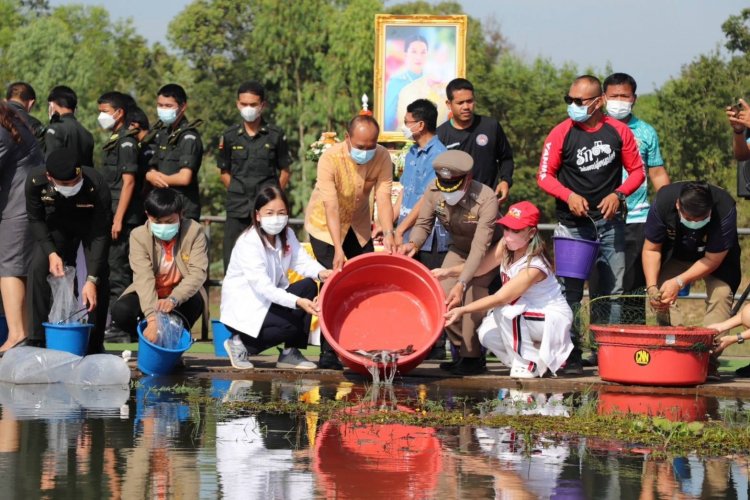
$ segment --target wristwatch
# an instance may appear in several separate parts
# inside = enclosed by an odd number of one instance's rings
[[[93,276],[89,275],[86,277],[86,281],[89,282],[90,282],[95,285],[98,285],[99,279],[100,278]]]
[[[178,304],[178,303],[177,299],[172,296],[168,296],[170,297],[167,297],[167,301],[168,299],[173,305],[175,308]]]
[[[620,203],[625,203],[627,198],[625,194],[619,191],[615,191],[615,193]]]
[[[737,336],[737,344],[742,344],[745,342],[745,338],[743,337],[742,337],[741,333],[738,333]]]
[[[676,276],[675,279],[677,283],[679,288],[681,289],[685,287],[685,284],[683,280],[678,276]]]

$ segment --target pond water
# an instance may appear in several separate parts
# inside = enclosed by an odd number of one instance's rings
[[[362,385],[343,383],[322,384],[317,380],[271,381],[192,380],[178,387],[175,379],[144,378],[132,389],[0,385],[0,477],[5,478],[0,498],[127,498],[257,498],[261,499],[350,498],[727,498],[748,499],[748,464],[745,459],[701,458],[692,455],[663,461],[627,451],[604,440],[574,437],[528,442],[524,434],[511,428],[455,427],[432,428],[402,424],[370,424],[323,421],[315,411],[293,414],[252,413],[231,406],[232,401],[304,401],[309,403],[347,399],[357,407],[382,406],[408,408],[406,401],[434,400],[456,408],[471,402],[485,402],[486,411],[501,413],[563,415],[595,396],[591,395],[544,394],[505,389],[467,392],[436,385],[397,386],[393,392],[373,394]],[[704,397],[655,397],[689,418],[720,418],[728,412],[745,412],[741,402]],[[622,403],[619,393],[595,395],[597,411],[605,412]],[[633,410],[653,411],[657,401],[630,396]]]

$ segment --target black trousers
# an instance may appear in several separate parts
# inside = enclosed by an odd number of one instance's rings
[[[47,279],[49,272],[49,258],[40,245],[34,245],[27,281],[27,288],[26,297],[30,328],[29,339],[42,342],[45,338],[45,331],[42,323],[48,321],[52,298],[50,285]],[[88,322],[94,325],[89,337],[88,354],[103,352],[103,343],[110,297],[109,290],[109,271],[108,266],[105,262],[99,276],[99,281],[96,288],[97,292],[97,307],[89,316]],[[58,231],[52,231],[51,234],[59,254],[66,266],[75,266],[77,253],[81,240],[77,237],[65,235]]]
[[[129,261],[129,240],[130,234],[136,225],[123,224],[122,230],[118,240],[111,241],[108,260],[110,272],[109,283],[110,281],[110,307],[114,304],[127,287],[133,282],[133,273]]]
[[[228,326],[227,327],[231,333],[240,335],[249,355],[256,355],[271,347],[284,343],[284,348],[306,348],[311,324],[311,316],[302,309],[298,308],[293,309],[284,307],[277,304],[272,304],[265,317],[258,336],[254,337]],[[316,297],[318,290],[316,282],[308,277],[302,280],[292,284],[287,288],[287,292],[299,297],[312,300]]]
[[[642,264],[642,252],[645,238],[644,233],[645,223],[631,223],[625,225],[625,272],[623,282],[624,293],[630,295],[645,295],[644,288],[646,284]],[[622,323],[645,324],[646,318],[646,297],[628,298],[623,300]]]
[[[137,325],[143,319],[143,315],[137,293],[131,292],[119,298],[112,306],[111,310],[112,322],[122,330],[130,334],[132,340],[137,340]],[[192,329],[192,327],[203,312],[204,308],[204,303],[200,292],[198,292],[185,302],[177,306],[175,310],[182,314],[188,322],[188,330]]]
[[[237,239],[241,233],[251,225],[251,217],[241,218],[227,216],[224,226],[223,253],[224,270],[225,274],[228,268],[232,251]]]
[[[374,245],[371,238],[364,246],[360,245],[358,240],[354,232],[350,227],[342,243],[344,253],[347,260],[365,253],[374,252]],[[310,242],[315,256],[319,263],[327,269],[333,268],[333,262],[335,250],[334,246],[310,236]]]

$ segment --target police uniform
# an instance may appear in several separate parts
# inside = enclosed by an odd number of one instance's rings
[[[94,166],[93,159],[94,139],[92,134],[78,122],[73,113],[69,113],[62,115],[56,113],[52,117],[46,132],[44,141],[45,157],[48,158],[52,152],[62,149],[74,151],[76,163],[80,166]]]
[[[495,270],[479,277],[474,274],[490,245],[502,236],[495,223],[498,215],[497,200],[494,190],[472,179],[467,189],[464,185],[470,178],[465,176],[471,172],[473,161],[470,155],[462,151],[455,150],[442,153],[432,162],[438,178],[425,191],[420,212],[410,235],[410,243],[420,249],[432,229],[436,217],[451,235],[451,243],[442,266],[446,269],[464,263],[463,270],[459,277],[442,280],[441,284],[446,294],[460,281],[464,286],[465,291],[464,304],[473,302],[488,295],[488,287],[496,274]],[[465,358],[480,358],[481,348],[476,331],[485,313],[464,314],[460,321],[446,328],[449,338],[453,345],[460,346],[460,357]],[[466,189],[465,194],[456,205],[447,204],[443,192],[452,192],[460,189]]]
[[[277,126],[261,121],[261,127],[253,137],[248,134],[243,123],[234,126],[223,133],[219,145],[219,156],[216,164],[221,171],[229,173],[230,181],[227,191],[226,204],[227,220],[224,229],[224,263],[227,270],[233,247],[237,238],[251,223],[251,214],[256,196],[262,187],[269,184],[279,186],[279,175],[281,170],[289,169],[292,160],[284,132]]]
[[[190,123],[184,115],[180,120],[171,127],[162,128],[157,130],[153,140],[154,155],[151,160],[150,167],[166,175],[178,174],[183,167],[192,170],[192,177],[190,183],[186,186],[170,186],[183,195],[184,216],[199,221],[201,208],[198,181],[198,172],[202,163],[203,147],[200,135],[196,128],[201,124],[203,120],[196,120]]]
[[[144,212],[142,194],[145,168],[139,164],[140,148],[136,138],[137,130],[129,130],[125,127],[122,127],[114,133],[103,147],[105,157],[101,171],[109,189],[112,201],[111,207],[113,218],[120,201],[123,184],[123,174],[133,175],[135,179],[135,184],[131,199],[122,221],[122,230],[117,240],[112,240],[109,252],[110,284],[110,304],[114,302],[132,281],[133,277],[129,262],[129,237],[132,229],[144,223],[146,218]]]
[[[74,166],[75,151],[59,150],[48,156],[46,169],[41,167],[31,170],[25,185],[27,210],[30,227],[35,243],[28,278],[27,303],[30,316],[31,331],[30,340],[43,344],[44,330],[42,323],[47,321],[51,305],[51,291],[47,278],[49,274],[49,255],[56,252],[66,266],[75,266],[78,247],[82,244],[85,255],[88,279],[96,284],[97,306],[88,320],[95,325],[89,338],[88,353],[102,352],[103,346],[103,336],[106,323],[109,299],[108,268],[107,259],[112,221],[110,192],[102,175],[92,168]],[[83,184],[79,192],[71,197],[64,197],[47,178],[47,173],[60,180],[72,180],[81,172]]]
[[[43,146],[44,140],[44,136],[46,132],[46,128],[42,123],[42,122],[27,112],[22,103],[11,100],[10,99],[7,103],[22,119],[29,126],[38,142]]]

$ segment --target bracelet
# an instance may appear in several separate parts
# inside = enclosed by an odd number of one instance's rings
[[[168,300],[173,304],[174,308],[175,307],[179,304],[178,303],[177,299],[171,296],[167,297],[167,299]]]
[[[658,286],[656,285],[651,285],[646,287],[646,291],[647,291],[651,288],[657,288],[658,290]]]
[[[392,229],[390,230],[383,231],[383,235],[384,237],[389,235],[393,235],[395,234],[395,230]]]
[[[684,288],[685,284],[683,280],[680,279],[679,275],[674,278],[676,281],[680,289]]]

